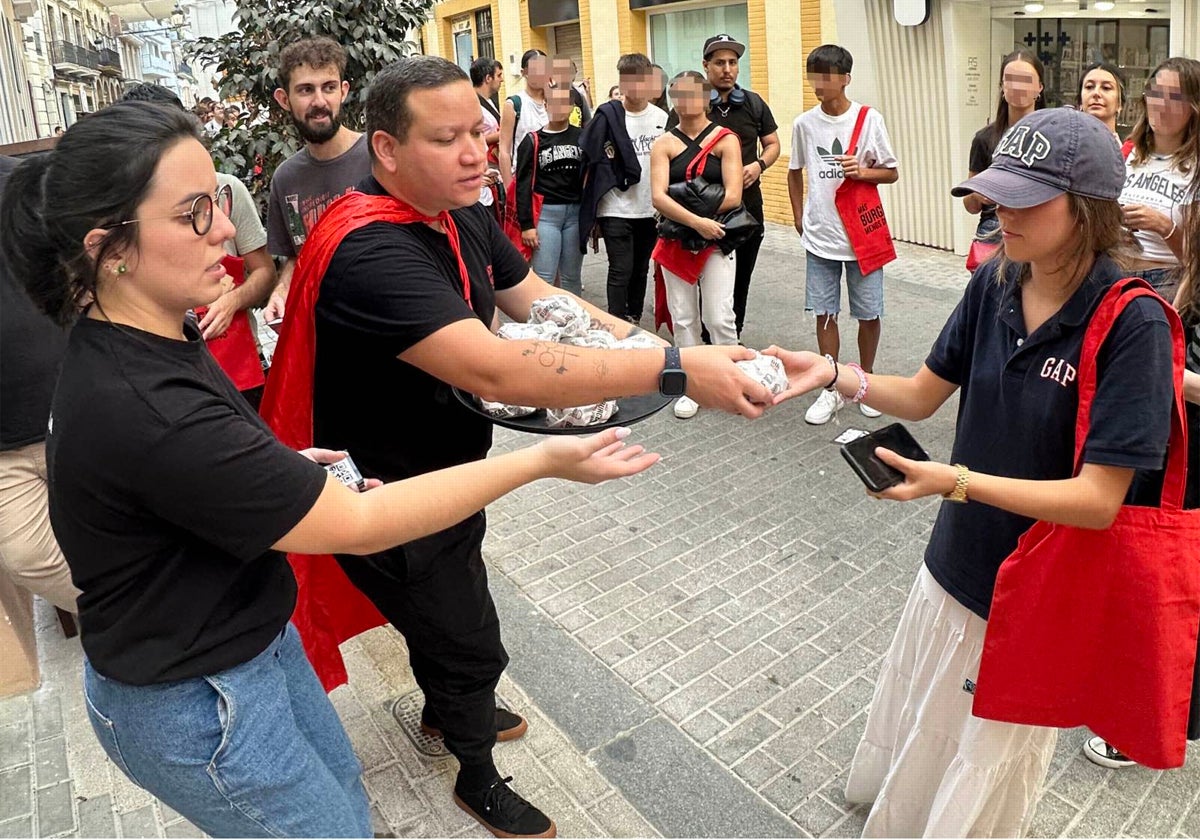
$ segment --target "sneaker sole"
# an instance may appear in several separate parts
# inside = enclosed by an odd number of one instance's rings
[[[495,828],[481,817],[458,796],[456,792],[451,795],[456,805],[474,819],[494,836],[501,838],[557,838],[557,831],[556,824],[551,819],[549,828],[543,833],[522,835],[509,833]]]
[[[821,421],[811,420],[806,417],[804,419],[807,424],[817,426],[824,425],[831,421],[832,417],[826,419]]]
[[[526,719],[522,718],[520,724],[505,730],[501,730],[496,733],[496,742],[507,742],[519,739],[525,734],[528,728],[528,723]],[[425,735],[436,738],[443,738],[443,734],[441,730],[422,723],[419,728]]]
[[[1111,759],[1092,750],[1086,742],[1083,747],[1083,752],[1086,758],[1093,763],[1100,766],[1111,769],[1121,769],[1133,766],[1137,763],[1131,760],[1125,761],[1120,761]]]

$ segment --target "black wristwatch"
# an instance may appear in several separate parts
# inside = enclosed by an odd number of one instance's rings
[[[760,171],[765,172],[768,167],[764,160],[760,157],[756,161],[760,166]]]
[[[686,393],[687,381],[687,374],[682,368],[679,348],[668,345],[665,349],[665,364],[659,378],[659,391],[661,395],[668,397],[677,397],[682,396]]]

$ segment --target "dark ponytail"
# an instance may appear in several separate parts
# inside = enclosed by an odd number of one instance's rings
[[[136,217],[164,153],[178,141],[188,138],[201,139],[201,129],[195,117],[178,109],[139,102],[114,104],[74,124],[60,139],[55,149],[22,162],[10,175],[0,205],[0,250],[15,280],[22,284],[36,305],[59,324],[70,324],[82,306],[95,297],[100,267],[111,254],[137,246],[137,225],[115,227],[105,236],[93,260],[84,249],[84,239],[90,230]]]

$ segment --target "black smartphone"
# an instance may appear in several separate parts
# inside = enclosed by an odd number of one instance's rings
[[[879,459],[874,453],[876,447],[883,447],[911,460],[930,461],[928,453],[919,445],[908,430],[901,423],[894,423],[841,446],[841,453],[871,492],[881,492],[904,481],[904,475]]]

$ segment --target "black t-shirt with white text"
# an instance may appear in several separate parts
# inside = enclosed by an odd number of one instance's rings
[[[528,276],[528,265],[503,233],[486,207],[474,206],[452,211],[471,284],[471,306],[466,304],[458,266],[445,235],[423,224],[371,223],[348,234],[339,245],[322,280],[316,308],[316,358],[314,388],[314,439],[317,446],[348,450],[363,473],[389,482],[482,458],[491,446],[492,425],[457,402],[449,385],[398,358],[406,350],[450,324],[473,317],[490,326],[495,310],[495,291],[514,287]],[[387,194],[372,176],[357,187],[367,194]]]
[[[80,595],[78,602],[83,648],[93,667],[101,674],[128,684],[146,685],[219,673],[259,655],[286,625],[294,607],[297,585],[284,555],[270,548],[310,511],[326,483],[325,469],[280,444],[222,371],[192,326],[185,327],[189,340],[176,340],[84,317],[72,329],[52,410],[47,446],[50,519]]]

